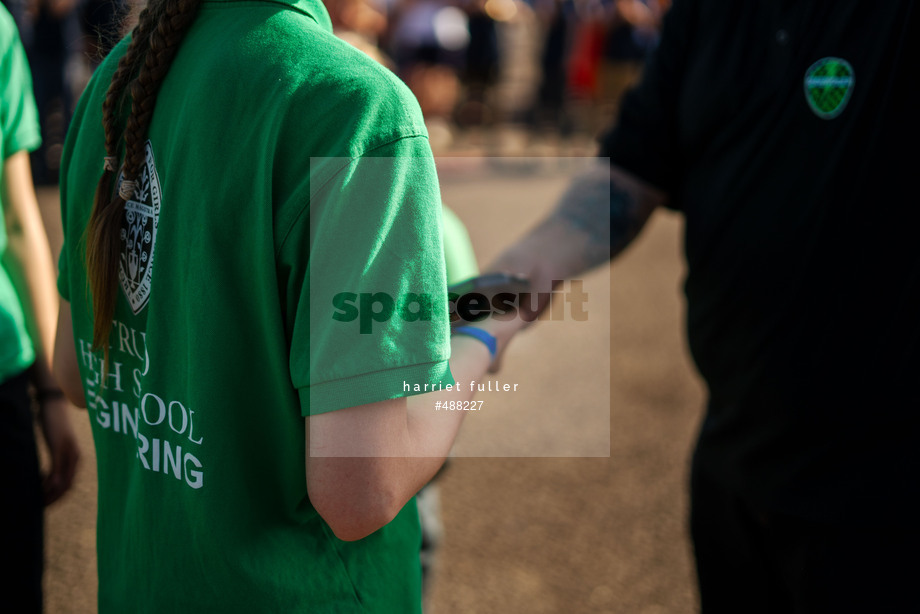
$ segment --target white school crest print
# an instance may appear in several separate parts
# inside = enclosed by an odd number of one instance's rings
[[[121,253],[119,260],[119,282],[134,313],[137,314],[144,309],[149,299],[154,253],[161,200],[161,192],[151,142],[148,140],[145,146],[145,162],[138,178],[132,196],[126,202],[120,231]],[[119,187],[124,176],[120,174]]]

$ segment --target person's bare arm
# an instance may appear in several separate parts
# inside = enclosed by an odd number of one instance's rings
[[[553,282],[572,278],[608,261],[623,251],[639,233],[655,208],[667,202],[665,194],[618,167],[599,161],[598,165],[574,180],[553,212],[520,240],[502,253],[487,269],[518,274],[529,279],[535,292],[548,292]]]
[[[388,523],[422,486],[430,480],[441,466],[449,452],[466,411],[435,411],[436,401],[464,401],[473,397],[466,382],[481,379],[492,362],[489,352],[482,342],[466,336],[454,336],[452,340],[451,371],[456,381],[464,383],[459,392],[437,392],[379,402],[320,414],[307,419],[307,447],[306,472],[308,496],[315,507],[339,539],[351,541],[363,538]],[[520,326],[519,321],[488,320],[475,325],[487,330],[497,338],[500,350]]]
[[[79,454],[75,436],[68,418],[66,400],[60,395],[58,384],[51,372],[51,365],[58,305],[58,297],[54,282],[54,269],[50,250],[32,183],[28,152],[20,151],[6,158],[3,163],[2,193],[4,221],[8,237],[7,249],[3,255],[4,264],[23,307],[26,323],[36,354],[35,364],[30,372],[37,396],[39,408],[39,418],[52,460],[51,470],[45,479],[46,502],[51,503],[62,495],[71,485],[75,472]]]
[[[79,369],[78,360],[73,333],[72,316],[69,302],[61,300],[55,343],[53,374],[67,397],[74,406],[81,408],[86,408],[85,394]]]
[[[54,283],[54,269],[50,249],[44,229],[31,178],[31,171],[27,152],[21,150],[5,159],[3,171],[3,209],[8,238],[8,246],[4,256],[4,261],[24,309],[28,331],[33,341],[37,355],[41,356],[49,367],[55,332],[55,323],[58,307],[58,297]]]

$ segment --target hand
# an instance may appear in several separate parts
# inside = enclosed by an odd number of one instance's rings
[[[67,413],[69,409],[67,401],[62,398],[42,400],[39,411],[39,419],[44,437],[51,456],[51,468],[43,482],[45,505],[50,505],[56,501],[72,487],[79,458],[79,449],[74,431]]]
[[[517,326],[511,328],[513,334],[531,325],[550,306],[553,290],[565,280],[570,279],[587,268],[584,257],[586,240],[584,234],[552,217],[546,220],[526,237],[506,250],[484,270],[489,271],[498,271],[525,277],[529,282],[529,300],[519,302],[519,308],[514,318]],[[494,373],[501,367],[502,353],[507,345],[500,345],[489,372]]]
[[[509,248],[490,264],[487,270],[504,272],[521,276],[529,281],[530,286],[527,292],[531,295],[530,300],[520,302],[519,310],[515,317],[522,322],[520,328],[528,327],[549,305],[552,289],[567,277],[553,260],[545,258],[546,248],[543,255],[538,255],[539,248],[527,240]]]

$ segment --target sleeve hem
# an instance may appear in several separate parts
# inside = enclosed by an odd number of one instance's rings
[[[299,393],[302,415],[306,416],[319,414],[354,406],[430,392],[444,386],[454,383],[449,367],[448,360],[426,363],[378,371],[344,379],[336,380],[299,388]]]
[[[36,150],[40,147],[42,140],[40,136],[34,133],[26,135],[14,135],[6,144],[4,148],[4,157],[7,158],[14,154],[24,150],[30,153]]]

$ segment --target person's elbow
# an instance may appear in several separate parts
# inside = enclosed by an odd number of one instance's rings
[[[336,537],[342,541],[351,542],[358,541],[374,533],[388,524],[394,519],[401,508],[397,507],[382,506],[375,508],[365,508],[358,510],[350,510],[344,513],[320,513]]]
[[[374,470],[361,470],[361,465],[373,459],[325,459],[347,467],[326,476],[308,474],[307,487],[310,500],[317,512],[327,524],[338,539],[345,541],[357,541],[370,535],[392,521],[411,497],[404,497],[394,485],[393,479],[384,477]]]

